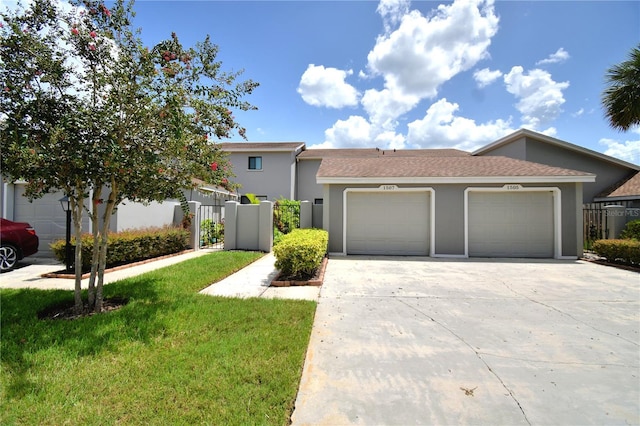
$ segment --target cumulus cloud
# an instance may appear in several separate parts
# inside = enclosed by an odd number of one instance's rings
[[[501,71],[497,70],[493,70],[493,71],[488,68],[485,68],[480,70],[476,70],[473,75],[474,80],[476,81],[479,88],[485,87],[489,85],[498,79],[503,75]]]
[[[461,72],[469,69],[482,59],[488,56],[487,49],[497,31],[499,18],[494,14],[492,2],[461,1],[448,5],[439,5],[432,17],[426,17],[414,9],[403,16],[397,29],[378,37],[376,44],[368,55],[368,67],[373,74],[384,76],[385,87],[395,93],[432,98],[436,96],[439,86]]]
[[[454,148],[472,151],[488,143],[496,140],[514,131],[511,127],[510,120],[497,120],[479,124],[471,119],[455,115],[459,108],[459,104],[449,102],[445,99],[440,99],[429,107],[424,118],[408,123],[407,144],[413,148]]]
[[[526,74],[521,66],[514,66],[508,74],[504,75],[504,81],[507,91],[512,94],[519,100],[516,107],[522,115],[521,119],[524,126],[535,130],[542,126],[546,125],[556,119],[562,111],[561,107],[565,102],[563,91],[569,87],[569,82],[558,82],[554,81],[549,73],[543,70],[537,69],[533,69]]]
[[[546,58],[537,62],[536,61],[536,65],[543,65],[547,64],[560,63],[565,61],[570,58],[570,54],[561,47],[557,51]]]
[[[409,10],[410,2],[409,0],[381,0],[377,8],[377,12],[381,15],[386,32],[390,31],[399,24],[403,16],[407,14]]]
[[[314,106],[321,106],[333,108],[341,108],[347,106],[357,106],[359,95],[356,89],[344,80],[353,73],[352,69],[347,71],[329,67],[327,68],[321,65],[310,64],[301,77],[297,91],[302,97],[305,102]]]
[[[604,145],[608,148],[604,151],[605,154],[636,164],[640,165],[640,127],[637,127],[631,132],[636,134],[635,140],[628,140],[621,142],[613,139],[605,138],[599,140],[600,144]]]

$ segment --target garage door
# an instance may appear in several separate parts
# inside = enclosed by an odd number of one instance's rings
[[[15,186],[14,219],[16,221],[30,223],[35,229],[40,241],[38,254],[41,256],[53,256],[49,246],[55,239],[65,239],[65,214],[59,201],[63,194],[56,193],[52,194],[47,194],[41,198],[30,202],[27,198],[23,196],[25,185],[18,184]]]
[[[429,255],[429,192],[348,192],[347,197],[346,250],[347,254],[400,255],[416,255],[425,256]]]
[[[468,217],[468,246],[469,256],[484,257],[529,257],[550,258],[554,256],[554,231],[553,196],[551,192],[469,192]]]

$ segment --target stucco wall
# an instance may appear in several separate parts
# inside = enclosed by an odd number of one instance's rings
[[[433,187],[435,199],[435,255],[444,256],[448,255],[461,256],[465,253],[464,218],[464,193],[466,188],[473,187],[502,187],[502,184],[476,184],[472,185],[452,184],[439,184],[435,185],[401,185],[401,188],[408,187]],[[558,187],[561,192],[561,214],[562,250],[561,256],[579,256],[582,252],[582,229],[581,191],[580,184],[568,183],[556,184],[552,183],[523,185],[523,187]],[[380,185],[325,185],[324,226],[329,232],[329,252],[340,254],[343,250],[343,191],[347,188],[377,187]]]
[[[323,198],[323,186],[316,183],[316,175],[322,160],[317,160],[300,160],[297,164],[297,178],[298,186],[296,199],[303,200],[311,201],[313,203],[315,199]]]
[[[233,166],[233,172],[236,176],[231,180],[243,186],[237,191],[241,194],[252,193],[259,196],[266,196],[268,200],[275,200],[282,197],[289,199],[294,198],[295,194],[294,182],[295,178],[295,160],[293,152],[257,152],[238,152],[229,154],[229,159]],[[262,170],[248,170],[248,157],[262,156]]]

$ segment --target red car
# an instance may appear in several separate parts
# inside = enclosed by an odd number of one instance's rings
[[[10,221],[1,217],[0,222],[0,272],[8,271],[14,268],[19,260],[34,254],[38,251],[39,239],[33,227],[27,223]]]

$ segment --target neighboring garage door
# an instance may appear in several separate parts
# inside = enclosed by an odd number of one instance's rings
[[[38,254],[42,256],[53,256],[49,246],[52,241],[60,238],[65,239],[65,214],[59,201],[61,195],[57,193],[53,194],[47,194],[41,198],[30,202],[27,198],[23,196],[25,185],[19,184],[15,186],[14,219],[16,221],[30,223],[34,228],[39,238],[39,250]]]
[[[469,256],[482,257],[527,257],[550,258],[554,256],[554,230],[553,197],[552,192],[475,192],[471,191],[469,195],[468,214],[468,246]]]
[[[430,193],[425,191],[415,192],[347,192],[346,254],[399,255],[412,255],[429,256],[429,219]]]

